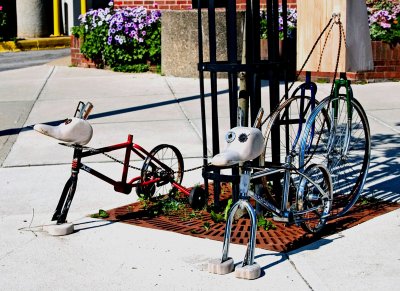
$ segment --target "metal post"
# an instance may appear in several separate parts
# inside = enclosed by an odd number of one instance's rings
[[[87,11],[87,9],[86,0],[81,0],[80,2],[81,14],[85,14]]]
[[[60,36],[60,9],[59,0],[53,0],[53,17],[54,27],[53,36]]]

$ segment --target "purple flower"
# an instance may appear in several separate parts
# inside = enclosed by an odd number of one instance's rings
[[[104,9],[90,10],[85,14],[80,16],[81,24],[86,24],[82,21],[87,21],[86,29],[89,33],[94,27],[108,25],[106,40],[107,45],[120,45],[126,42],[129,42],[135,39],[140,43],[145,41],[147,34],[146,29],[156,23],[160,21],[161,13],[160,11],[149,11],[143,7],[131,7],[114,9],[113,2],[109,2],[110,7]]]

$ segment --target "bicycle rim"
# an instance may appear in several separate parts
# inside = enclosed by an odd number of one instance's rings
[[[302,136],[300,155],[299,160],[300,164],[311,161],[314,163],[324,164],[329,170],[331,174],[333,183],[333,204],[331,216],[336,217],[345,214],[356,202],[362,191],[368,172],[370,156],[370,133],[368,121],[366,115],[359,102],[355,99],[351,100],[351,107],[352,113],[351,122],[348,121],[348,115],[346,97],[344,94],[337,97],[323,100],[316,108],[308,121]],[[319,133],[312,138],[318,137],[318,142],[312,150],[308,149],[310,142],[310,126],[313,121],[317,119],[324,120],[324,111],[329,113],[329,117],[326,121],[326,124]],[[332,102],[338,102],[338,109],[337,120],[333,118]]]
[[[142,181],[147,181],[156,178],[162,178],[161,181],[141,188],[145,197],[171,194],[176,189],[172,186],[171,182],[181,183],[183,178],[183,172],[184,168],[182,155],[176,147],[166,144],[162,144],[157,146],[150,152],[150,156],[146,158],[141,171]],[[167,167],[163,167],[154,161],[152,157],[153,157],[162,163]],[[162,173],[169,172],[166,174]]]

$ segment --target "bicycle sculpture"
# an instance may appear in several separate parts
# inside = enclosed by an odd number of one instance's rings
[[[90,102],[87,103],[79,102],[73,118],[66,119],[64,122],[57,126],[52,126],[44,124],[38,124],[34,126],[34,130],[67,143],[60,143],[61,145],[73,147],[74,149],[73,158],[71,166],[71,175],[65,185],[51,220],[58,223],[48,228],[49,233],[53,235],[65,235],[74,232],[73,224],[66,222],[67,215],[74,197],[77,185],[79,171],[82,170],[114,186],[114,190],[128,195],[135,186],[137,195],[141,197],[150,198],[158,195],[169,194],[178,191],[188,196],[189,203],[192,208],[202,208],[205,204],[207,199],[206,191],[199,187],[196,187],[190,190],[181,185],[184,171],[184,165],[182,155],[176,147],[166,144],[160,144],[154,148],[149,152],[139,145],[133,142],[133,135],[128,135],[127,141],[122,143],[96,149],[83,146],[90,141],[93,131],[91,126],[87,119],[93,107]],[[99,154],[103,154],[118,162],[118,160],[105,153],[113,151],[125,148],[125,157],[123,163],[122,177],[120,181],[116,181],[90,167],[82,162],[83,158]],[[131,151],[144,161],[141,168],[136,168],[129,165],[130,161]],[[140,175],[132,178],[128,180],[128,168],[132,168],[140,171]]]
[[[236,127],[227,132],[226,139],[226,150],[212,158],[211,163],[220,167],[228,167],[238,163],[243,163],[239,189],[239,200],[231,207],[226,224],[221,259],[211,260],[208,265],[208,272],[226,275],[234,270],[234,260],[228,256],[232,224],[237,210],[244,209],[248,212],[251,224],[249,239],[245,256],[241,265],[235,268],[235,277],[247,279],[257,279],[261,273],[260,267],[254,260],[254,255],[257,221],[256,212],[249,200],[253,199],[272,213],[275,221],[298,225],[308,232],[317,233],[321,231],[328,220],[344,215],[355,204],[361,193],[368,173],[371,146],[369,124],[365,113],[359,102],[354,98],[350,82],[343,74],[335,81],[337,65],[330,95],[320,102],[315,99],[317,87],[311,80],[310,72],[306,74],[306,81],[295,89],[291,97],[280,101],[281,105],[262,122],[260,113],[252,128]],[[281,162],[277,163],[270,162],[271,130],[279,130],[281,139],[280,144]],[[267,178],[274,175],[280,181],[281,194],[271,193]],[[339,16],[335,13],[322,34],[333,21],[340,26],[340,39],[344,37]],[[249,161],[260,156],[260,166],[254,168]],[[268,123],[263,135],[260,129],[261,125]],[[252,155],[245,154],[251,149]],[[263,147],[259,146],[263,138]],[[252,181],[255,187],[249,187]],[[250,138],[251,134],[258,138]],[[339,41],[339,53],[341,42]]]

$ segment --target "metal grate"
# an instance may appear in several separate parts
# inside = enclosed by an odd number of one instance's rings
[[[291,251],[311,243],[321,238],[341,231],[359,224],[375,217],[399,208],[400,204],[380,201],[376,201],[365,204],[360,203],[355,205],[349,213],[342,217],[328,222],[323,231],[317,236],[306,233],[301,228],[294,225],[286,226],[282,223],[274,222],[276,229],[265,230],[261,228],[258,229],[256,239],[256,247],[279,252]],[[125,223],[143,227],[179,233],[185,235],[189,235],[201,238],[206,238],[223,242],[225,227],[225,222],[214,223],[211,218],[210,214],[205,211],[198,217],[187,219],[182,219],[193,210],[189,208],[169,215],[149,215],[149,212],[144,210],[141,203],[137,202],[132,204],[119,207],[108,211],[110,216],[107,220]],[[245,245],[248,241],[250,225],[250,220],[245,218],[239,218],[232,226],[231,242]],[[226,201],[230,195],[228,191],[223,191],[221,197],[221,202]],[[208,224],[209,228],[204,228],[205,224]]]

